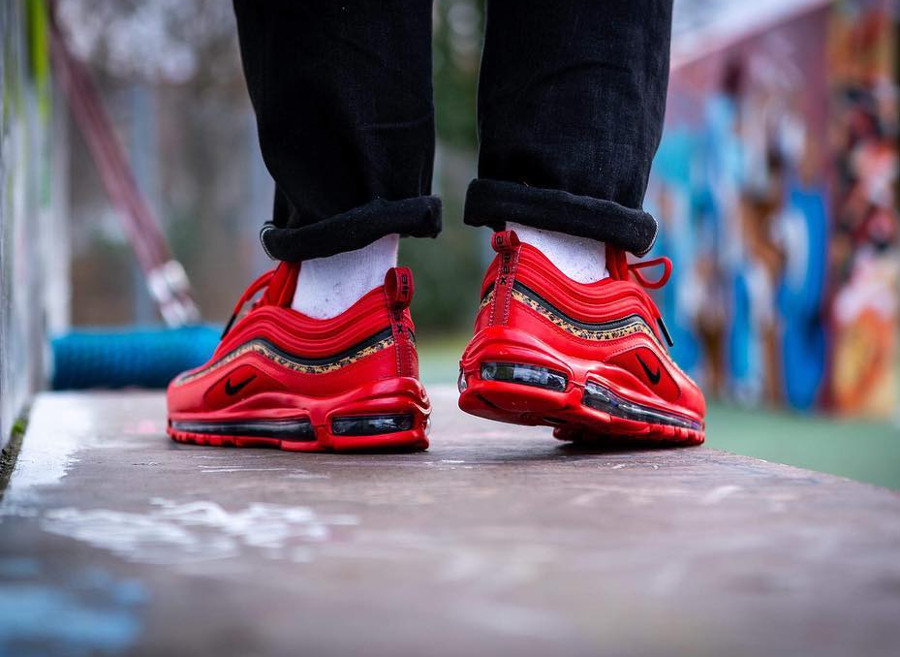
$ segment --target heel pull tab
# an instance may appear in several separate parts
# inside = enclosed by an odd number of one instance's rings
[[[418,376],[415,355],[414,339],[411,322],[407,321],[405,311],[409,306],[413,297],[414,287],[412,272],[408,267],[397,267],[389,269],[385,277],[384,289],[390,317],[392,334],[395,346],[397,369],[398,376]]]
[[[520,246],[520,241],[515,231],[507,230],[505,231],[499,231],[495,233],[492,238],[492,246],[495,251],[500,254],[515,249]]]
[[[521,244],[516,232],[507,230],[494,233],[492,240],[492,246],[500,259],[494,286],[489,325],[505,325],[508,320],[514,282]]]
[[[385,277],[384,285],[389,307],[393,310],[401,310],[409,306],[413,297],[414,289],[414,284],[411,270],[407,267],[395,267],[388,270]]]

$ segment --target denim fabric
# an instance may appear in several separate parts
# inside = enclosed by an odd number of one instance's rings
[[[431,74],[431,1],[421,0],[234,0],[245,74],[257,118],[262,155],[277,184],[273,218],[261,234],[267,253],[280,260],[302,260],[359,248],[389,233],[435,237],[441,226],[441,202],[430,194],[434,148],[434,123]],[[478,176],[468,189],[465,223],[501,229],[507,220],[612,242],[640,256],[651,248],[657,232],[656,220],[641,209],[651,163],[660,139],[667,86],[672,0],[489,0],[478,104],[480,146]]]

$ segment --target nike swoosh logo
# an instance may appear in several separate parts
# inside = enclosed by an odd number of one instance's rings
[[[642,367],[650,382],[654,385],[658,384],[661,378],[661,370],[659,366],[655,372],[652,371],[639,355],[636,355],[637,359]]]
[[[232,385],[230,377],[226,380],[225,389],[226,394],[232,396],[237,394],[253,380],[256,378],[256,375],[252,375],[244,380],[236,384]]]

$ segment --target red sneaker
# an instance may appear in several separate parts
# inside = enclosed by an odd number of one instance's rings
[[[670,340],[658,309],[642,287],[658,288],[666,282],[672,267],[667,258],[628,266],[624,251],[607,246],[607,265],[611,277],[592,284],[577,284],[558,270],[543,254],[529,245],[521,244],[513,231],[494,233],[493,245],[498,254],[486,273],[482,288],[482,301],[475,325],[475,333],[461,359],[459,408],[480,417],[519,424],[554,426],[557,439],[570,440],[605,435],[698,445],[704,441],[705,401],[697,385],[673,362],[663,342]],[[648,282],[637,269],[662,264],[666,270],[660,281]],[[632,272],[640,285],[627,279]]]
[[[292,451],[347,451],[391,448],[416,450],[428,448],[426,431],[431,404],[418,378],[418,363],[413,334],[414,327],[408,308],[413,292],[413,278],[408,268],[390,269],[383,286],[369,292],[344,313],[332,319],[316,320],[290,309],[299,265],[283,263],[263,276],[244,293],[214,355],[205,365],[177,376],[168,387],[168,432],[175,441],[208,445],[273,446]],[[266,291],[243,318],[234,321],[244,304],[265,286]]]

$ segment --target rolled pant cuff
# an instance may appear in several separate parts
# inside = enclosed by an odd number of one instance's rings
[[[653,216],[641,210],[628,208],[612,201],[577,195],[559,190],[537,188],[517,183],[496,180],[476,179],[468,187],[464,215],[465,224],[476,226],[488,226],[496,230],[503,230],[506,222],[513,222],[541,229],[556,231],[610,243],[639,256],[646,254],[652,247],[658,231],[658,224]]]
[[[387,235],[398,233],[403,236],[424,237],[435,237],[441,232],[441,200],[434,196],[422,196],[396,201],[377,199],[366,204],[306,226],[295,228],[279,228],[270,223],[264,225],[259,236],[265,252],[273,259],[294,262],[329,256],[362,248]]]

